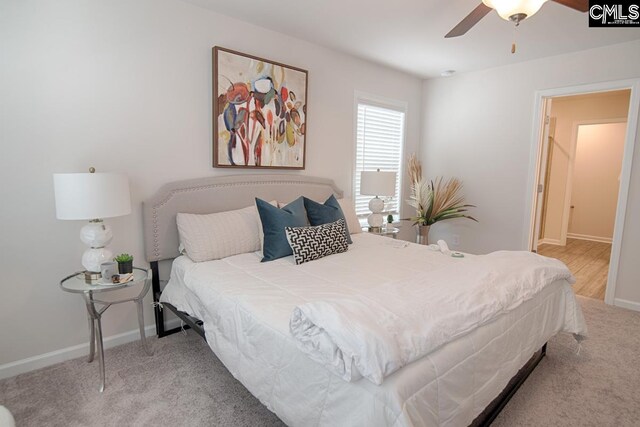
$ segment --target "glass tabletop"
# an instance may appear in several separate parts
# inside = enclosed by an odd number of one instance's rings
[[[60,282],[61,290],[74,293],[84,293],[88,292],[99,293],[131,286],[141,282],[148,278],[148,273],[145,269],[134,267],[133,272],[133,279],[125,283],[111,284],[113,283],[104,283],[100,281],[92,283],[86,283],[84,276],[84,272],[79,272],[67,277]]]
[[[394,228],[396,227],[390,228],[383,227],[378,231],[369,231],[369,227],[362,227],[362,230],[369,233],[374,234],[383,235],[396,234],[399,232],[399,228]]]

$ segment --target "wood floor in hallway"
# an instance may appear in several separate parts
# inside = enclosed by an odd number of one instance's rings
[[[597,299],[604,300],[611,250],[611,244],[606,243],[575,239],[567,239],[567,245],[565,246],[546,244],[539,245],[538,249],[538,253],[545,256],[556,258],[564,262],[569,268],[576,278],[577,282],[573,286],[575,292],[579,295]]]

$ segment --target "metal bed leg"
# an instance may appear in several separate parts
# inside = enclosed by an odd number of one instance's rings
[[[152,271],[152,286],[154,305],[154,311],[156,323],[156,328],[158,339],[180,331],[184,329],[192,329],[204,339],[206,340],[205,333],[200,320],[193,317],[186,313],[180,311],[172,305],[168,303],[158,304],[161,294],[158,261],[150,261],[150,267]],[[169,330],[165,329],[163,308],[168,309],[184,322],[183,326],[175,328]]]
[[[158,338],[161,338],[165,336],[164,317],[162,310],[158,303],[161,294],[159,272],[158,262],[153,260],[150,265],[152,272],[152,290],[154,305],[154,311],[156,326],[156,330]]]

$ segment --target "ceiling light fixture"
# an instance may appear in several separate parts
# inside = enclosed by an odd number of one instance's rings
[[[481,0],[485,5],[496,10],[500,17],[508,21],[512,21],[516,23],[516,26],[521,21],[535,14],[547,0]]]
[[[454,70],[448,69],[450,70],[445,70],[441,72],[441,76],[444,77],[449,77],[455,74],[456,71]]]

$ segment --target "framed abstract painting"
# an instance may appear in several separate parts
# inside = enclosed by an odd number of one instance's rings
[[[302,69],[215,46],[213,50],[213,167],[248,168],[305,169],[305,163],[307,120],[307,90],[308,72]]]

